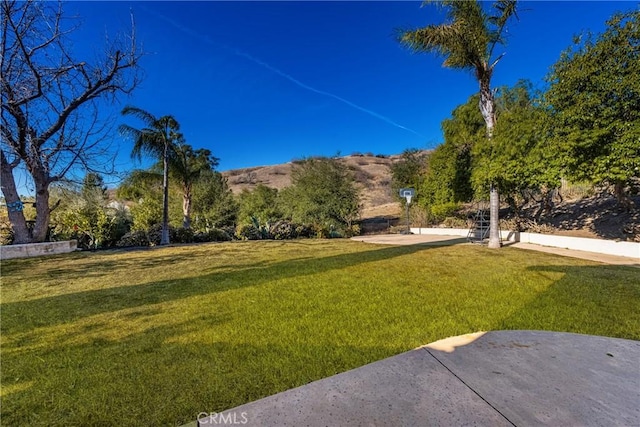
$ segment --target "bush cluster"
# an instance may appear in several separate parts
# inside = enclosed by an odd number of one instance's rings
[[[213,229],[206,231],[194,231],[190,229],[176,228],[169,226],[170,243],[198,243],[211,242],[228,241],[233,240],[228,230],[220,229]],[[144,231],[133,231],[126,234],[115,244],[118,247],[155,246],[160,244],[162,228],[161,224],[157,224]]]
[[[145,231],[134,231],[127,233],[116,243],[116,247],[128,247],[149,246],[149,240]]]
[[[286,240],[300,238],[332,238],[349,237],[360,234],[360,227],[356,224],[347,229],[340,229],[333,227],[317,225],[298,224],[288,220],[279,220],[271,224],[261,225],[257,223],[241,225],[236,227],[216,228],[205,231],[194,231],[189,229],[169,227],[170,243],[197,243],[230,241],[235,239],[240,240]],[[155,246],[160,244],[162,228],[161,224],[156,224],[144,231],[139,230],[127,233],[114,245],[117,247],[134,247]]]
[[[229,230],[215,228],[207,231],[199,231],[194,234],[193,241],[197,243],[208,242],[215,242],[228,241],[232,240],[233,230],[230,233]]]
[[[240,240],[286,240],[300,238],[319,238],[342,237],[340,233],[328,227],[314,225],[300,224],[287,220],[278,220],[272,224],[260,225],[258,223],[241,225],[236,228],[235,237]]]

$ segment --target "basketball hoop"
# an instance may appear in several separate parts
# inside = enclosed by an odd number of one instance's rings
[[[402,188],[399,193],[400,197],[404,197],[406,199],[406,203],[409,204],[411,203],[412,199],[415,194],[415,190],[412,188]]]
[[[411,188],[403,188],[402,190],[401,188],[399,193],[400,197],[404,197],[406,201],[406,207],[407,227],[406,234],[411,234],[410,227],[409,206],[415,193],[415,189]]]

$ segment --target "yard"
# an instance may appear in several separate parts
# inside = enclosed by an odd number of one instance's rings
[[[200,412],[219,411],[375,361],[445,337],[482,330],[525,329],[564,331],[640,340],[640,276],[638,268],[613,266],[509,248],[496,251],[471,245],[390,247],[340,240],[302,240],[192,245],[129,251],[86,252],[47,258],[3,261],[1,293],[1,384],[3,425],[85,426],[96,425],[180,425],[194,420]]]

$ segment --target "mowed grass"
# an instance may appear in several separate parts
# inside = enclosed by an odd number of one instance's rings
[[[519,329],[562,331],[640,339],[640,269],[613,266],[509,248],[496,251],[471,245],[390,247],[338,240],[310,240],[306,241],[209,244],[130,251],[101,252],[3,262],[1,293],[1,381],[2,425],[82,426],[103,425],[180,425],[194,420],[199,413],[223,410],[418,347],[437,339],[482,330]]]

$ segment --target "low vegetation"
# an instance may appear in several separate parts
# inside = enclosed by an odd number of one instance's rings
[[[640,282],[636,268],[612,266],[508,248],[497,253],[481,247],[464,245],[386,247],[341,240],[298,240],[225,243],[81,253],[37,259],[9,260],[2,263],[1,343],[2,425],[179,425],[194,420],[199,412],[219,411],[378,360],[448,336],[481,330],[526,329],[574,332],[640,340]]]

